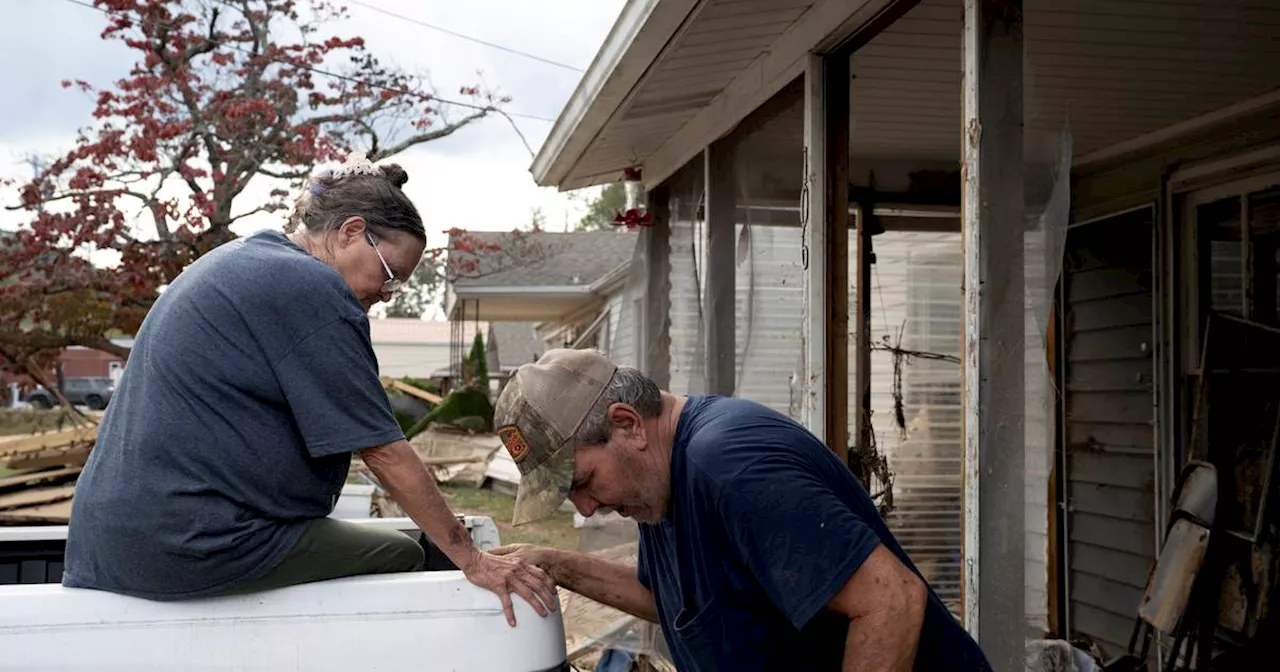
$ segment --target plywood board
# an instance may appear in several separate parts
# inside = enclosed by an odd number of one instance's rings
[[[75,485],[69,485],[46,488],[29,489],[5,495],[0,495],[0,511],[8,510],[53,503],[69,499],[74,495]]]
[[[78,427],[54,432],[32,435],[16,439],[11,439],[0,443],[0,459],[56,448],[79,442],[87,442],[96,439],[97,431],[96,425],[88,427]]]
[[[65,524],[69,522],[72,505],[72,499],[67,499],[62,501],[33,507],[4,511],[0,511],[0,524],[21,524],[25,525],[38,524]]]
[[[83,466],[68,467],[44,471],[29,472],[11,475],[0,479],[0,489],[22,485],[26,485],[44,480],[56,478],[62,478],[79,474],[82,470]]]
[[[6,465],[11,469],[18,470],[39,469],[48,467],[69,465],[82,466],[87,459],[91,449],[91,445],[87,445],[68,450],[50,451],[46,454],[29,454],[14,458],[10,458]]]

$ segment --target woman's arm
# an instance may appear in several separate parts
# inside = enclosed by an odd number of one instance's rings
[[[475,546],[465,528],[451,510],[431,475],[407,441],[401,440],[389,444],[363,450],[360,456],[393,498],[436,546],[474,583],[493,591],[500,596],[509,624],[516,625],[509,592],[517,592],[542,616],[548,614],[543,604],[555,611],[558,603],[554,582],[542,569],[519,558],[505,557],[483,553]]]

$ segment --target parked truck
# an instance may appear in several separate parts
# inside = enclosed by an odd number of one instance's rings
[[[563,622],[559,609],[542,618],[522,599],[513,599],[518,625],[510,628],[495,594],[470,583],[408,518],[369,518],[350,521],[398,530],[415,537],[427,554],[427,571],[342,578],[250,594],[176,602],[158,602],[92,590],[66,588],[60,585],[66,526],[0,527],[0,670],[77,672],[83,670],[249,671],[304,670],[320,672],[366,670],[537,672],[568,672]],[[490,517],[460,516],[481,551],[500,544],[497,528]]]

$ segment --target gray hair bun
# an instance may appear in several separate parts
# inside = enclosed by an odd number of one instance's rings
[[[408,173],[399,164],[387,164],[380,166],[382,176],[398,188],[402,188],[409,178]]]

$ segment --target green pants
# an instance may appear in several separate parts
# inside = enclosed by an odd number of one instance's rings
[[[425,552],[413,538],[399,531],[374,529],[363,525],[327,518],[310,521],[294,546],[280,563],[263,576],[233,588],[230,593],[241,594],[348,576],[423,570]]]

